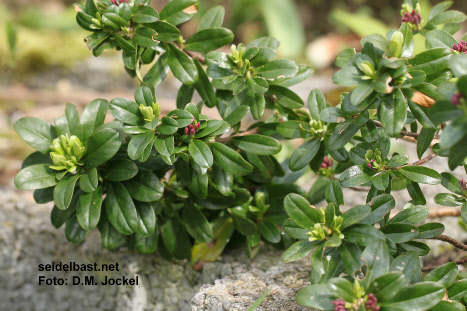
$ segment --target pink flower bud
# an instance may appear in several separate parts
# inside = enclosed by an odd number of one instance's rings
[[[196,125],[195,123],[195,128],[194,126],[196,132],[198,130],[200,126],[200,122],[199,121]]]
[[[461,189],[464,190],[466,190],[467,186],[466,181],[465,179],[460,179],[459,181]]]
[[[460,105],[460,101],[462,97],[463,97],[461,93],[456,93],[458,94],[454,94],[451,98],[451,103],[455,106],[456,106]]]
[[[467,42],[466,42],[463,40],[462,40],[458,43],[453,45],[452,49],[451,49],[453,52],[456,51],[460,53],[467,53]]]
[[[412,13],[405,12],[403,17],[402,18],[402,22],[410,23],[415,25],[419,25],[421,21],[421,15],[417,12],[414,10],[413,9]]]
[[[185,135],[188,135],[189,131],[188,127],[185,127],[184,132]]]

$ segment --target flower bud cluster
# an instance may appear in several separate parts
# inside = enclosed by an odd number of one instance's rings
[[[85,148],[79,138],[73,135],[71,137],[67,134],[54,139],[52,143],[51,149],[50,156],[54,164],[49,167],[55,170],[66,170],[71,173],[74,173],[77,169],[77,167],[84,164],[79,162],[85,152]]]
[[[112,3],[116,5],[119,5],[121,3],[129,3],[129,0],[111,0]]]
[[[238,47],[234,45],[231,46],[231,51],[229,55],[228,55],[233,62],[241,67],[242,66],[243,56],[246,48],[245,47],[243,44],[239,44]]]
[[[384,162],[381,156],[381,151],[380,153],[379,149],[375,149],[375,151],[371,150],[368,150],[365,155],[365,157],[366,163],[369,168],[373,170],[382,171],[384,168]]]
[[[362,71],[365,75],[364,75],[360,78],[363,80],[372,80],[376,78],[377,78],[377,73],[375,69],[373,64],[367,61],[364,61],[361,65],[360,67]]]
[[[312,120],[310,123],[311,128],[311,132],[315,138],[321,138],[324,136],[325,132],[323,124],[324,123],[320,120]]]
[[[421,11],[420,4],[415,5],[417,6],[413,9],[411,5],[407,3],[405,3],[402,7],[401,13],[402,17],[402,23],[407,23],[415,30],[420,30],[421,18]]]
[[[451,98],[451,103],[455,106],[456,106],[460,105],[462,101],[464,98],[462,94],[462,93],[459,92],[459,93],[454,94]]]
[[[139,109],[144,118],[145,121],[148,122],[152,122],[156,117],[160,116],[161,112],[161,109],[160,104],[156,103],[155,103],[151,105],[153,106],[147,106],[143,104],[140,104]]]
[[[377,304],[377,300],[375,296],[371,293],[368,296],[367,300],[365,304],[365,309],[368,311],[379,311],[380,309],[379,305],[378,307]]]
[[[466,42],[463,40],[462,40],[458,43],[453,45],[452,49],[450,50],[456,53],[462,53],[466,54],[467,52],[467,42]]]
[[[333,301],[332,304],[335,305],[334,311],[349,311],[348,307],[347,309],[346,306],[346,302],[344,300],[340,299],[337,299]]]
[[[184,128],[184,134],[190,137],[193,137],[198,130],[200,126],[200,122],[194,124],[196,122],[194,116],[193,119],[193,124],[191,124]]]
[[[464,196],[465,197],[467,198],[467,184],[465,179],[460,179],[459,181],[462,193]]]
[[[318,240],[322,241],[326,240],[329,236],[335,235],[342,239],[344,238],[344,235],[341,233],[340,228],[343,222],[343,216],[334,216],[334,220],[330,226],[325,225],[325,214],[326,212],[324,208],[319,210],[321,223],[316,223],[310,230],[307,234],[310,242]]]
[[[323,161],[320,167],[321,168],[327,169],[332,167],[333,163],[332,159],[327,157],[328,156],[325,156]]]

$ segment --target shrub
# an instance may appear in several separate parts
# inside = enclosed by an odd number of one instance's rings
[[[55,202],[51,217],[54,227],[64,226],[68,241],[79,244],[95,226],[101,233],[103,247],[113,249],[126,246],[142,253],[160,252],[165,258],[190,259],[195,267],[217,259],[227,244],[245,241],[249,256],[255,256],[261,240],[285,250],[282,258],[286,263],[312,254],[311,284],[298,292],[297,302],[322,310],[465,310],[467,283],[456,265],[466,261],[446,263],[422,278],[420,258],[431,250],[422,240],[439,238],[467,251],[467,246],[443,235],[444,227],[441,223],[421,223],[430,213],[419,184],[442,185],[452,193],[436,194],[435,202],[448,206],[461,206],[461,219],[467,222],[466,183],[447,172],[440,173],[423,165],[435,157],[446,157],[451,170],[466,165],[467,147],[467,47],[464,41],[457,42],[453,36],[466,18],[463,13],[447,10],[453,2],[444,2],[434,6],[425,22],[417,0],[406,0],[402,7],[402,26],[384,36],[375,34],[361,39],[362,50],[344,49],[334,62],[340,69],[333,77],[334,83],[353,89],[342,94],[339,106],[330,107],[320,90],[311,90],[306,109],[303,100],[288,88],[311,77],[312,69],[288,59],[276,59],[277,39],[266,37],[247,44],[232,45],[229,54],[215,50],[233,42],[234,33],[222,27],[224,9],[219,6],[210,9],[202,18],[196,33],[186,41],[176,26],[189,20],[197,13],[197,0],[173,0],[158,13],[148,5],[149,0],[88,0],[85,5],[76,4],[78,25],[92,33],[84,41],[96,57],[108,49],[121,50],[125,69],[142,83],[131,99],[95,100],[85,107],[80,117],[74,105],[67,104],[64,115],[55,119],[54,125],[33,117],[22,118],[13,126],[20,136],[37,150],[27,158],[15,179],[17,189],[34,189],[36,203]],[[165,78],[170,70],[182,83],[176,101],[177,108],[163,115],[154,90]],[[406,154],[390,153],[392,140],[409,138],[415,142],[419,161],[411,162]],[[368,191],[366,201],[343,212],[340,208],[344,203],[343,188]],[[308,167],[320,176],[306,195],[295,183]],[[412,199],[391,219],[395,201],[390,192],[407,190]],[[299,139],[301,143],[283,164],[275,158],[286,141]],[[414,36],[424,36],[425,50],[414,55]],[[223,120],[210,119],[202,113],[202,109],[216,108]],[[240,125],[249,113],[258,121],[244,131]],[[197,105],[191,103],[195,89],[202,99]],[[325,199],[328,205],[320,209],[311,206]],[[108,123],[104,121],[109,109],[115,120]],[[141,66],[151,66],[143,78]],[[433,152],[423,157],[431,146]]]

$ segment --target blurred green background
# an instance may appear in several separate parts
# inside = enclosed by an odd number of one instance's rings
[[[31,151],[30,147],[23,143],[12,130],[12,124],[25,114],[43,118],[51,122],[63,113],[64,102],[71,102],[81,108],[94,98],[132,97],[137,82],[129,78],[123,70],[120,53],[108,52],[97,59],[88,51],[83,40],[87,33],[76,25],[73,0],[2,0],[0,5],[0,185],[11,182],[11,177],[19,168],[20,160]],[[199,16],[212,6],[221,5],[225,7],[226,13],[224,26],[233,30],[236,36],[235,43],[247,42],[264,35],[274,36],[280,40],[279,56],[292,58],[299,62],[311,65],[315,70],[314,80],[305,82],[304,92],[296,91],[303,96],[313,88],[323,89],[329,100],[336,101],[331,80],[334,69],[332,63],[339,51],[347,47],[359,47],[359,38],[374,32],[385,34],[389,29],[399,27],[401,19],[399,12],[402,1],[384,0],[373,1],[369,0],[200,0]],[[178,82],[169,76],[167,80],[157,91],[158,100],[169,109],[174,106]],[[188,39],[196,30],[199,18],[181,25],[182,34]],[[440,0],[421,0],[423,11],[427,11]],[[467,1],[455,1],[453,8],[467,13]],[[166,0],[153,0],[151,5],[159,11],[170,1]],[[465,26],[457,35],[458,40],[467,30]]]

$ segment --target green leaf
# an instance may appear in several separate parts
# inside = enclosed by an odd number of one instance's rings
[[[435,203],[445,206],[455,207],[456,206],[461,206],[465,201],[464,197],[459,197],[455,195],[447,193],[439,193],[435,195],[434,199]]]
[[[321,141],[317,139],[311,139],[306,141],[293,152],[289,160],[289,168],[293,171],[298,171],[303,168],[311,162],[316,155],[321,145]]]
[[[389,310],[409,310],[418,311],[427,310],[435,306],[443,298],[446,289],[442,284],[433,282],[423,282],[401,288],[398,292],[391,300],[382,304],[382,308]]]
[[[418,236],[418,231],[414,225],[408,224],[395,223],[393,224],[389,224],[385,226],[380,229],[387,237],[395,243],[402,243],[407,242],[412,240]]]
[[[138,104],[130,100],[122,98],[116,98],[110,101],[110,111],[113,116],[118,120],[122,121],[126,124],[135,125],[143,125],[143,117],[139,109]]]
[[[213,155],[211,151],[207,145],[202,141],[200,140],[194,139],[189,143],[188,148],[191,156],[196,163],[202,168],[206,168],[206,169],[211,167],[213,163]]]
[[[78,244],[82,242],[85,238],[89,232],[89,231],[82,228],[79,223],[76,217],[72,216],[66,221],[65,228],[65,236],[67,240],[75,244]]]
[[[383,275],[388,272],[389,268],[390,261],[390,257],[387,246],[385,241],[378,241],[372,242],[366,246],[362,254],[362,258],[366,265],[367,269],[366,273],[365,278],[362,282],[363,287],[367,287],[377,278]]]
[[[151,204],[143,202],[135,202],[135,206],[137,213],[137,219],[138,223],[136,231],[136,235],[137,234],[143,237],[147,237],[153,234],[156,228],[156,217],[154,209]]]
[[[344,202],[344,198],[342,190],[340,183],[336,180],[332,180],[328,187],[326,188],[325,197],[327,202],[329,203],[333,203],[337,206],[346,204]]]
[[[280,142],[275,139],[271,137],[255,134],[248,135],[242,136],[232,137],[231,140],[237,147],[247,152],[260,155],[272,155],[280,152],[282,146],[281,146]]]
[[[157,137],[154,141],[154,146],[157,152],[164,156],[169,157],[173,154],[174,150],[174,136],[169,136],[164,138],[162,137]]]
[[[76,213],[77,219],[81,227],[86,230],[91,230],[96,227],[100,219],[101,213],[102,198],[103,192],[102,187],[98,187],[95,191],[88,193],[84,193],[80,195],[79,199],[79,203],[76,208]]]
[[[372,176],[374,173],[373,171],[369,172],[365,172],[365,167],[360,165],[356,165],[349,168],[340,176],[339,181],[341,182],[341,186],[345,188],[348,187],[352,187],[361,185],[368,182],[372,180]]]
[[[457,40],[450,34],[443,30],[435,29],[430,31],[426,34],[427,46],[427,47],[432,48],[447,48],[451,49],[455,43],[456,44],[457,44]]]
[[[155,30],[157,34],[153,36],[154,39],[165,42],[169,42],[177,40],[180,36],[180,31],[178,28],[171,24],[164,21],[158,21],[153,24],[150,25],[151,28]]]
[[[279,243],[281,239],[281,233],[275,223],[265,221],[258,223],[258,227],[259,231],[266,241],[268,241],[272,243]]]
[[[209,136],[220,128],[224,122],[225,121],[217,120],[208,120],[206,126],[195,134],[195,138],[202,138],[208,136]]]
[[[161,10],[160,15],[160,19],[165,21],[171,24],[176,25],[183,23],[191,19],[197,10],[198,2],[197,0],[175,0],[170,2]]]
[[[159,200],[162,197],[164,190],[163,186],[159,179],[155,174],[148,170],[140,168],[138,172],[135,177],[130,180],[124,182],[124,185],[133,199],[140,201],[145,202],[151,202]]]
[[[326,103],[325,98],[323,94],[320,90],[316,89],[315,89],[310,92],[308,99],[308,106],[310,113],[311,117],[315,120],[320,120],[320,114],[326,107]]]
[[[250,110],[250,107],[246,105],[240,105],[232,111],[226,116],[224,118],[225,121],[229,123],[232,127],[234,126],[242,120]]]
[[[199,31],[192,36],[191,38],[187,40],[185,47],[186,50],[206,53],[210,51],[215,50],[225,45],[232,43],[234,38],[234,34],[231,30],[224,28],[208,28]]]
[[[55,130],[53,126],[44,120],[33,117],[25,117],[18,120],[14,125],[14,129],[21,137],[24,140],[31,146],[42,153],[46,154],[50,151],[50,147],[54,138],[56,137]]]
[[[256,77],[248,76],[246,81],[249,88],[253,93],[258,93],[262,94],[268,91],[269,86],[268,82],[263,78],[259,77]]]
[[[182,51],[172,44],[170,42],[167,46],[168,62],[171,69],[175,77],[179,80],[186,85],[194,85],[198,79],[199,75],[196,67],[192,60]]]
[[[389,185],[389,179],[390,173],[386,171],[384,171],[377,174],[375,175],[372,180],[372,183],[375,188],[381,191],[384,191]]]
[[[457,301],[445,300],[441,300],[437,305],[430,309],[430,311],[465,311],[465,306],[461,303]]]
[[[53,201],[53,194],[54,186],[42,189],[38,189],[34,190],[33,195],[34,201],[39,204],[44,204]]]
[[[466,20],[466,16],[461,12],[453,10],[448,10],[450,11],[445,11],[438,14],[432,17],[429,21],[429,23],[436,25],[442,24],[453,23],[457,23],[462,22]]]
[[[82,126],[80,122],[80,119],[79,114],[75,106],[71,104],[67,104],[66,107],[65,114],[67,121],[69,129],[69,134],[78,137],[82,142],[83,140],[83,131]]]
[[[386,236],[380,231],[372,226],[363,224],[358,224],[347,228],[344,230],[345,240],[352,243],[356,244],[360,246],[366,246],[373,241],[377,240],[386,242]]]
[[[451,123],[444,128],[441,136],[440,145],[441,149],[449,149],[467,137],[467,130],[465,125],[467,121],[465,117],[463,118],[457,118]]]
[[[208,194],[208,175],[206,174],[201,175],[197,173],[193,168],[191,171],[191,182],[188,186],[191,192],[201,199],[206,199]]]
[[[288,78],[293,77],[298,73],[298,65],[294,61],[287,59],[277,59],[269,62],[259,68],[256,72],[258,75],[266,79],[276,79],[280,77],[284,78]]]
[[[309,203],[306,199],[299,195],[294,193],[291,193],[285,197],[284,203],[284,207],[286,212],[292,219],[296,224],[303,228],[308,229],[312,228],[315,223],[320,223],[320,215],[317,209],[309,204]]]
[[[136,46],[135,46],[131,43],[120,36],[116,33],[113,33],[113,37],[117,43],[128,56],[135,56],[136,54]]]
[[[443,284],[448,288],[455,282],[457,275],[459,269],[457,265],[454,261],[449,263],[445,264],[438,267],[433,270],[427,275],[423,278],[424,283],[426,281],[438,282]]]
[[[138,168],[136,164],[129,160],[123,159],[113,159],[108,162],[102,169],[101,171],[105,179],[113,181],[124,181],[133,178],[138,172]]]
[[[447,48],[434,48],[436,49],[431,49],[418,54],[407,62],[411,65],[411,70],[419,70],[423,71],[427,75],[434,74],[448,68],[449,66],[449,60],[452,54],[451,50]]]
[[[214,162],[219,165],[227,172],[236,175],[243,175],[248,174],[252,172],[253,168],[249,163],[245,161],[241,155],[237,152],[225,145],[220,143],[210,143],[209,146],[213,154]]]
[[[421,276],[421,266],[419,258],[416,252],[411,251],[407,252],[403,255],[398,256],[390,265],[390,270],[393,271],[401,272],[404,274],[406,283],[407,284],[420,282]]]
[[[364,219],[369,216],[371,212],[372,212],[370,207],[366,205],[357,205],[346,211],[343,215],[344,220],[343,221],[340,227],[340,230],[343,230],[348,227],[355,224],[360,223],[360,221]]]
[[[179,128],[182,128],[187,126],[193,123],[193,120],[194,116],[189,112],[185,110],[177,109],[170,111],[170,113],[166,116],[173,118],[177,123]]]
[[[358,246],[347,242],[343,241],[339,249],[339,253],[346,271],[350,275],[354,275],[354,272],[360,269],[364,264],[364,263],[361,257],[362,252]]]
[[[333,83],[338,85],[351,87],[357,85],[362,82],[361,78],[361,74],[359,70],[355,67],[353,66],[347,66],[340,70],[335,73],[332,78]]]
[[[224,6],[218,5],[209,9],[203,16],[198,26],[198,31],[203,30],[209,28],[221,27],[223,23],[225,12]]]
[[[248,162],[246,162],[240,154],[227,146],[223,144],[214,142],[209,144],[209,146],[213,154],[214,162],[223,168],[227,172],[236,175],[243,175],[248,174],[252,172],[253,168]]]
[[[151,7],[147,5],[143,6],[139,6],[133,13],[131,19],[132,17],[133,22],[143,24],[149,23],[153,23],[159,20],[159,15],[156,10]]]
[[[107,194],[105,201],[105,208],[107,216],[110,222],[115,228],[119,232],[126,235],[130,235],[136,231],[138,226],[138,217],[136,209],[128,191],[121,183],[114,182],[112,183],[108,183]]]
[[[104,209],[98,225],[99,232],[101,233],[102,247],[108,249],[114,249],[122,246],[126,244],[126,236],[117,231],[113,225],[109,222],[108,218],[105,213]]]
[[[183,209],[182,216],[182,222],[184,223],[185,227],[188,232],[195,240],[203,242],[210,242],[213,238],[213,233],[208,221],[202,212],[193,205],[189,204]]]
[[[320,241],[315,241],[311,242],[307,240],[303,240],[305,241],[300,241],[295,243],[291,246],[283,253],[281,258],[282,262],[287,263],[297,260],[298,260],[308,255],[317,245]]]
[[[171,218],[162,226],[161,230],[162,240],[168,252],[177,259],[183,260],[189,258],[190,256],[191,243],[190,242],[189,237],[181,221],[176,218]]]
[[[71,217],[75,215],[75,213],[78,203],[79,195],[80,197],[79,191],[77,191],[73,197],[69,208],[65,210],[62,210],[58,209],[54,204],[54,206],[51,213],[51,222],[54,227],[58,229],[59,228]]]
[[[410,196],[417,204],[421,204],[424,205],[426,204],[426,200],[424,195],[418,183],[412,182],[410,180],[406,180],[407,184],[407,190]]]
[[[399,30],[403,35],[404,41],[402,47],[402,52],[401,57],[410,57],[413,55],[414,49],[413,29],[412,28],[408,23],[403,23],[400,28]]]
[[[71,202],[75,186],[80,176],[81,175],[75,174],[60,180],[54,189],[53,197],[54,197],[55,204],[58,208],[63,210],[68,208]]]
[[[461,195],[462,195],[462,190],[460,184],[459,179],[457,178],[453,175],[447,172],[446,172],[441,173],[441,175],[442,179],[440,184],[448,190],[456,194]]]
[[[167,135],[172,135],[178,131],[178,123],[173,118],[167,117],[162,117],[161,119],[161,123],[157,128],[159,133]]]
[[[410,224],[414,225],[420,222],[425,219],[428,215],[430,210],[426,207],[422,206],[413,206],[403,210],[394,216],[389,222],[389,224]]]
[[[80,121],[82,126],[83,138],[86,139],[100,126],[104,124],[105,118],[107,113],[109,109],[109,105],[107,101],[102,99],[95,99],[85,106],[82,113]]]
[[[335,130],[329,139],[329,151],[336,151],[344,147],[354,136],[362,127],[369,119],[362,114],[355,119],[346,121],[337,125]]]
[[[411,111],[414,116],[420,123],[423,127],[432,130],[437,130],[436,126],[425,113],[420,106],[409,100],[408,105]]]
[[[337,296],[328,284],[319,284],[317,285],[310,285],[303,288],[298,291],[296,299],[296,302],[302,305],[320,310],[334,310],[335,305],[331,303],[338,298]]]
[[[396,90],[385,99],[380,107],[380,114],[381,122],[385,131],[390,137],[394,137],[398,135],[402,129],[406,121],[407,115],[407,102],[405,98],[400,90]]]
[[[420,132],[419,136],[417,140],[417,154],[419,158],[420,159],[421,159],[426,150],[429,148],[434,138],[436,131],[436,130],[431,129],[423,127]]]
[[[41,189],[50,187],[55,186],[58,182],[56,176],[57,171],[49,168],[49,164],[35,164],[22,169],[16,176],[14,180],[15,185],[17,189],[24,190],[28,190]]]
[[[402,174],[409,179],[414,182],[433,185],[441,183],[441,175],[434,170],[426,167],[420,166],[405,166],[398,169]]]
[[[257,120],[261,118],[263,116],[266,102],[263,94],[261,93],[253,93],[252,91],[248,91],[248,93],[246,99],[250,108],[252,114],[254,119]]]
[[[370,205],[372,210],[369,216],[362,220],[361,223],[366,224],[373,224],[383,219],[385,215],[391,211],[395,206],[395,200],[391,195],[387,194],[382,194],[372,198],[368,205]]]
[[[389,272],[378,277],[371,283],[367,291],[374,294],[378,301],[379,302],[384,302],[389,301],[396,295],[400,288],[405,285],[405,278],[403,274],[396,272]]]
[[[290,219],[286,219],[283,225],[283,230],[289,237],[300,240],[308,240],[308,235],[306,234],[310,231],[307,229],[305,229],[296,224],[293,220],[289,218]]]
[[[281,86],[275,85],[270,85],[267,93],[272,95],[276,97],[277,99],[278,104],[284,107],[292,109],[296,109],[300,108],[304,106],[304,103],[302,99],[295,93],[287,88]]]
[[[214,89],[206,73],[198,60],[194,60],[199,76],[199,78],[195,86],[199,94],[204,101],[207,107],[212,108],[218,104],[218,100],[215,93]],[[197,120],[200,118],[196,118]]]
[[[438,236],[443,233],[445,228],[443,224],[439,223],[428,223],[417,227],[418,228],[419,234],[416,239],[430,239]]]
[[[463,299],[467,293],[467,279],[463,279],[461,280],[456,282],[451,286],[448,289],[448,295],[450,300],[458,301],[462,301]]]
[[[259,47],[259,50],[257,54],[251,59],[250,60],[250,65],[253,67],[260,67],[267,63],[275,58],[276,54],[275,50],[273,48],[267,47]]]
[[[233,220],[233,223],[236,229],[242,234],[246,236],[250,236],[257,232],[257,228],[255,223],[249,219],[245,217],[238,215],[233,212],[233,213],[230,214]]]
[[[132,137],[128,145],[128,153],[129,157],[133,160],[135,160],[139,159],[145,150],[153,141],[154,137],[154,133],[153,131],[149,131],[149,132],[142,134],[136,135]]]

